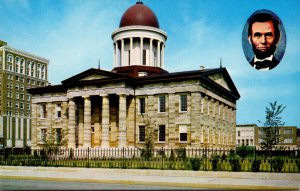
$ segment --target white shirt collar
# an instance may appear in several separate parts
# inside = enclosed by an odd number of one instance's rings
[[[258,61],[263,62],[261,61],[269,60],[267,61],[272,61],[273,57],[273,55],[270,55],[270,56],[263,59],[258,59],[255,55],[254,62],[254,63]]]

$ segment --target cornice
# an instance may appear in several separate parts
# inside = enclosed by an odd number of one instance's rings
[[[20,55],[26,57],[30,58],[31,59],[46,63],[47,63],[48,66],[49,64],[49,60],[47,59],[33,54],[23,51],[7,46],[2,46],[4,47],[0,47],[0,50],[8,51],[9,52]]]

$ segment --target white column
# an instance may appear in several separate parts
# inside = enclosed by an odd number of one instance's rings
[[[84,148],[91,147],[91,104],[90,97],[86,96],[88,97],[84,97],[84,141],[83,146]]]
[[[126,147],[127,145],[127,144],[126,137],[127,139],[126,132],[126,95],[119,95],[119,147]]]
[[[118,61],[118,44],[116,40],[115,43],[115,67],[118,67],[119,66]]]
[[[68,129],[68,136],[69,134],[68,141],[68,148],[74,148],[76,147],[75,140],[75,104],[74,99],[70,99],[69,102],[68,114],[69,116],[68,115],[69,120]]]
[[[109,117],[110,119],[109,110],[109,96],[107,95],[102,97],[102,142],[101,147],[104,148],[108,148],[109,146]]]
[[[133,38],[130,38],[130,55],[128,55],[130,58],[130,63],[127,65],[132,65],[133,63],[133,51],[132,53],[133,49]]]
[[[114,67],[117,67],[117,55],[116,57],[117,53],[116,47],[116,43],[114,40]]]
[[[163,43],[161,53],[161,68],[164,68],[164,49],[165,45]]]
[[[138,65],[143,65],[143,37],[141,37],[140,40],[140,64]]]
[[[154,65],[153,49],[153,39],[150,39],[150,56],[149,65],[152,66]]]
[[[124,63],[125,65],[124,54],[124,39],[121,39],[121,53],[120,66],[125,66]]]
[[[158,40],[157,47],[157,66],[160,67],[161,65],[161,60],[160,47],[161,42],[159,41]]]

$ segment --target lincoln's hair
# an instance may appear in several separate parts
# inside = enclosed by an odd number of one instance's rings
[[[275,38],[275,42],[277,43],[279,39],[280,35],[279,26],[279,22],[280,22],[278,18],[277,18],[273,15],[269,13],[259,13],[255,14],[249,18],[248,36],[251,36],[252,34],[252,27],[253,23],[258,22],[266,22],[271,21],[273,24],[275,30],[274,32]]]

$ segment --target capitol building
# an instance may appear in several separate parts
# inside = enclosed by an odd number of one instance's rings
[[[202,67],[197,70],[169,73],[165,67],[164,59],[167,37],[167,33],[160,28],[158,18],[152,10],[141,2],[138,2],[125,11],[120,21],[119,27],[111,34],[114,51],[114,63],[111,71],[93,68],[89,69],[62,81],[60,85],[50,85],[43,87],[32,88],[29,91],[32,96],[32,126],[31,145],[32,149],[41,148],[49,132],[54,129],[59,139],[63,129],[67,131],[67,148],[126,148],[143,147],[147,130],[150,121],[154,129],[154,142],[156,148],[222,148],[227,149],[236,147],[236,104],[240,96],[226,68],[220,67],[210,69]]]

